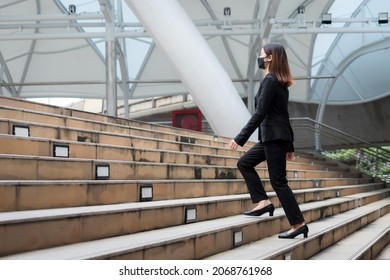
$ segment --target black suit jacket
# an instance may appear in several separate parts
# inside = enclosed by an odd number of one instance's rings
[[[259,131],[258,139],[263,143],[269,142],[269,141],[282,140],[291,142],[291,147],[289,151],[294,151],[293,143],[294,139],[293,131],[291,127],[289,119],[288,106],[289,92],[288,88],[282,86],[274,74],[267,74],[261,82],[258,92],[255,98],[255,104],[256,108],[255,112],[242,130],[234,139],[239,146],[243,146],[256,129],[259,128],[258,133]]]

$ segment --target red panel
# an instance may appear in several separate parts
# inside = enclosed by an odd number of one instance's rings
[[[200,110],[198,109],[192,109],[190,110],[180,110],[172,111],[172,126],[175,127],[180,128],[197,131],[202,131],[202,115]]]

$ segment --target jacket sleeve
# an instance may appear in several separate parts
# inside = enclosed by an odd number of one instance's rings
[[[291,126],[291,123],[289,126],[291,135],[292,137],[292,141],[290,142],[290,146],[288,152],[295,152],[294,143],[293,145],[294,139],[294,134],[293,130]]]
[[[295,150],[293,142],[290,142],[289,148],[287,152],[295,152]]]
[[[257,104],[255,112],[241,131],[234,139],[238,145],[243,146],[247,142],[249,138],[253,133],[260,125],[263,121],[268,112],[274,98],[275,81],[270,76],[266,76],[262,81],[257,96],[257,100],[256,104]]]

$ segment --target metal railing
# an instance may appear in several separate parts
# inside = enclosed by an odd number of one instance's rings
[[[351,166],[355,166],[357,170],[390,183],[390,150],[370,143],[349,134],[326,125],[309,118],[291,118],[291,124],[295,134],[294,144],[296,151],[314,151],[322,154],[325,156],[338,160]]]

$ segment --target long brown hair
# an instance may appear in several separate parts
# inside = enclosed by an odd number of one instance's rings
[[[269,43],[263,46],[264,52],[268,55],[266,56],[272,55],[272,59],[269,64],[268,71],[276,76],[279,82],[285,87],[290,87],[294,82],[292,78],[287,56],[285,49],[281,44],[275,43]]]

